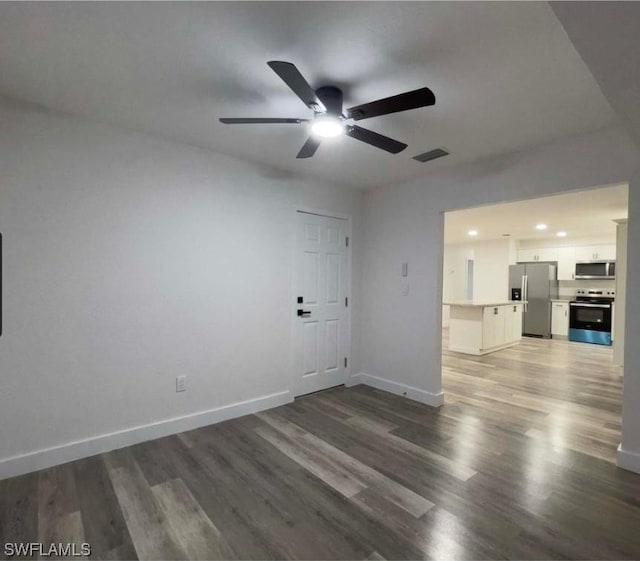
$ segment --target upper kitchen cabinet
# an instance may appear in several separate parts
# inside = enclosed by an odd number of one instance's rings
[[[566,281],[575,279],[575,264],[579,261],[616,260],[616,248],[615,244],[599,244],[586,246],[525,248],[518,249],[517,254],[517,262],[557,262],[557,280]]]
[[[558,258],[557,280],[573,280],[575,275],[576,248],[572,247],[561,247],[557,248]]]
[[[575,247],[575,257],[576,261],[612,260],[616,260],[616,248],[615,244],[604,244],[600,245]]]
[[[558,261],[558,248],[534,248],[536,249],[527,248],[525,249],[519,249],[517,253],[517,258],[518,262],[551,262]]]

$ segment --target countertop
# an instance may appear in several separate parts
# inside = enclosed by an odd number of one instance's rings
[[[526,304],[528,301],[516,300],[488,301],[476,301],[462,300],[460,301],[444,301],[443,304],[449,306],[472,307],[489,307],[504,306],[518,304]]]
[[[570,298],[557,298],[555,299],[551,299],[551,302],[555,302],[568,303],[573,300]]]

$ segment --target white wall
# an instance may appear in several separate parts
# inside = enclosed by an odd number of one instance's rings
[[[552,7],[574,45],[587,65],[620,121],[631,133],[640,147],[640,104],[637,99],[640,86],[640,74],[637,70],[637,53],[640,47],[640,36],[637,32],[637,23],[640,16],[640,5],[636,2],[551,2]],[[640,331],[640,302],[635,298],[628,298],[625,321],[623,436],[618,458],[618,465],[640,472],[640,355],[637,351]],[[635,166],[636,172],[629,186],[629,207],[627,261],[627,287],[638,287],[640,282],[640,159]]]
[[[467,293],[467,260],[474,260],[474,249],[473,244],[448,244],[444,246],[443,261],[443,300],[462,300],[466,299]]]
[[[474,299],[481,301],[494,300],[503,300],[509,298],[509,265],[515,262],[511,260],[513,243],[509,240],[492,240],[479,243],[474,247]]]
[[[626,219],[618,220],[616,236],[616,277],[615,281],[616,301],[614,309],[613,325],[614,337],[613,342],[614,358],[613,362],[621,367],[624,363],[624,359],[626,312],[627,300],[626,293],[627,265],[627,237],[628,225]]]
[[[443,264],[443,300],[466,300],[467,272],[467,259],[474,260],[473,299],[479,301],[506,299],[508,295],[508,279],[509,265],[514,263],[513,243],[509,240],[488,240],[461,244],[448,244],[444,245]]]
[[[443,256],[443,301],[460,300],[466,300],[467,274],[467,260],[471,258],[474,262],[473,291],[473,300],[478,301],[503,300],[508,298],[508,283],[509,265],[515,262],[514,242],[506,239],[499,239],[465,243],[461,244],[445,244]],[[448,306],[443,306],[443,326],[447,326],[449,311]]]
[[[353,215],[354,278],[351,298],[354,321],[352,364],[361,362],[359,331],[360,289],[361,193],[311,180],[303,180],[203,150],[109,127],[30,111],[4,103],[0,107],[0,228],[4,242],[4,327],[0,342],[0,477],[22,469],[26,461],[10,458],[86,439],[276,394],[276,400],[289,399],[291,316],[295,308],[290,290],[294,206],[298,204]],[[188,375],[187,393],[175,394],[175,375]]]
[[[363,278],[367,279],[363,286],[363,370],[366,374],[389,380],[393,383],[415,387],[434,395],[441,392],[441,306],[443,227],[443,211],[453,210],[494,203],[526,199],[567,191],[627,181],[640,160],[637,149],[623,130],[613,129],[576,137],[534,149],[434,173],[418,181],[378,189],[365,194]],[[395,274],[401,261],[410,261],[411,293],[403,297],[398,289],[399,277]],[[640,215],[640,199],[631,197],[630,216]],[[640,264],[640,233],[638,231],[637,258]]]
[[[623,423],[622,440],[618,457],[619,464],[640,473],[640,354],[638,350],[640,346],[640,303],[637,298],[629,297],[626,301],[624,344],[624,380]],[[640,285],[640,165],[629,185],[629,217],[627,225],[627,237],[626,286],[632,290]]]
[[[460,300],[465,300],[467,296],[467,261],[474,258],[473,247],[467,244],[448,244],[444,246],[443,263],[443,301]],[[442,323],[443,327],[449,326],[449,306],[442,306]]]

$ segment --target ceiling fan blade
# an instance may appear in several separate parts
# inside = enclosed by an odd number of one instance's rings
[[[307,119],[289,118],[219,118],[220,122],[226,124],[300,124],[308,121]]]
[[[308,83],[299,71],[295,65],[289,62],[279,61],[269,61],[268,64],[289,87],[307,106],[315,111],[325,111],[326,109],[322,102],[317,96],[315,91]]]
[[[400,142],[388,137],[358,126],[354,125],[346,128],[345,134],[355,139],[366,143],[394,154],[398,153],[407,148],[407,144]]]
[[[320,140],[312,136],[310,136],[300,150],[296,157],[297,159],[309,158],[313,156],[318,148],[320,144]]]
[[[347,117],[355,120],[359,120],[427,106],[435,105],[435,97],[432,91],[428,88],[423,88],[374,101],[347,109]]]

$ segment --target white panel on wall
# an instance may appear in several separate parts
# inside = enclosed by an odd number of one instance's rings
[[[339,320],[329,320],[325,323],[326,335],[326,359],[325,370],[333,370],[338,368],[339,362],[339,346],[340,324]]]
[[[308,241],[319,241],[319,227],[315,224],[305,224],[305,239]]]
[[[318,262],[319,254],[314,252],[305,252],[304,275],[304,301],[308,304],[314,304],[318,302],[318,278],[319,266]]]
[[[319,327],[318,322],[306,322],[304,325],[304,354],[303,375],[316,374],[319,369],[317,351],[318,347]]]
[[[327,289],[326,302],[334,304],[338,302],[340,281],[340,255],[328,253],[326,256],[326,285]]]
[[[338,245],[339,241],[339,230],[340,229],[328,227],[330,228],[327,228],[327,241],[330,243]]]

